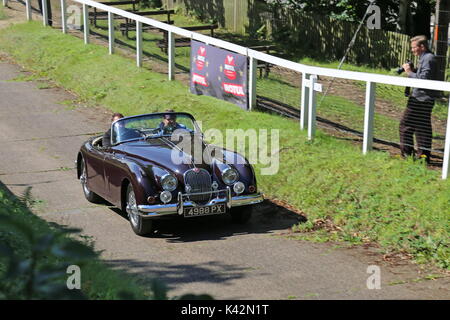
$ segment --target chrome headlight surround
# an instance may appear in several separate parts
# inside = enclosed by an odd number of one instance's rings
[[[161,192],[160,196],[160,200],[165,204],[169,203],[172,199],[172,195],[171,192],[167,191],[162,191],[164,192]]]
[[[224,183],[228,185],[232,185],[236,182],[237,182],[239,178],[239,174],[237,170],[233,168],[229,167],[222,172],[222,179]]]
[[[233,185],[233,190],[237,195],[241,194],[245,191],[245,187],[244,183],[243,183],[239,181],[237,182]]]
[[[164,174],[166,175],[162,176],[160,180],[161,186],[163,189],[163,190],[171,192],[175,190],[176,190],[177,186],[178,186],[178,182],[177,178],[170,174]]]

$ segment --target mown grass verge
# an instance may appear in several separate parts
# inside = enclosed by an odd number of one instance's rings
[[[168,82],[165,75],[137,68],[134,61],[115,55],[109,56],[106,48],[94,45],[85,46],[80,39],[62,34],[56,30],[41,27],[38,22],[13,26],[1,32],[0,46],[28,69],[53,80],[60,85],[78,94],[80,99],[91,105],[102,105],[116,112],[121,112],[127,115],[151,112],[168,108],[192,113],[197,119],[202,121],[203,129],[217,128],[225,133],[226,129],[278,129],[280,133],[280,146],[276,153],[280,158],[279,172],[273,176],[261,175],[262,164],[255,165],[260,189],[271,198],[285,201],[307,213],[308,222],[298,227],[298,237],[305,239],[343,241],[354,243],[373,241],[379,243],[385,251],[401,251],[413,255],[417,262],[430,262],[443,268],[450,268],[449,242],[450,182],[441,180],[439,172],[428,170],[423,163],[393,159],[387,153],[373,152],[365,156],[361,154],[360,148],[326,135],[319,130],[315,142],[309,142],[304,132],[299,131],[297,122],[273,115],[257,112],[246,112],[228,103],[205,96],[190,95],[188,88],[178,81]],[[320,227],[320,221],[330,221],[336,227],[331,231]]]
[[[4,13],[4,8],[2,4],[0,4],[0,20],[8,19],[7,18],[7,16],[5,12]]]

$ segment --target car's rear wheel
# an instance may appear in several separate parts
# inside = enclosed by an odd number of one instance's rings
[[[133,230],[136,234],[141,236],[148,235],[152,232],[153,226],[153,222],[150,220],[142,218],[139,213],[135,195],[133,188],[131,184],[129,184],[127,189],[126,206],[126,210],[131,226]]]
[[[85,198],[90,202],[94,203],[98,203],[102,201],[102,198],[100,197],[89,189],[87,185],[87,175],[86,166],[84,158],[81,158],[81,162],[80,166],[81,172],[80,176],[80,180]]]
[[[249,205],[251,206],[244,206],[232,208],[230,211],[231,218],[233,223],[244,224],[248,222],[251,218],[253,213],[253,206]]]

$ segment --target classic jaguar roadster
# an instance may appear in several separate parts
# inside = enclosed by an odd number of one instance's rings
[[[122,118],[112,123],[110,147],[103,147],[103,136],[93,137],[83,144],[77,156],[77,175],[81,182],[85,198],[91,202],[98,202],[103,198],[127,213],[133,231],[140,236],[152,233],[155,219],[165,216],[176,216],[186,218],[229,213],[233,222],[246,223],[252,215],[253,205],[263,201],[263,195],[258,193],[255,175],[252,167],[244,157],[237,153],[205,143],[203,134],[193,116],[187,113],[166,112],[140,115]]]

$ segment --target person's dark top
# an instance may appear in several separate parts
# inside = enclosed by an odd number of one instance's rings
[[[174,127],[169,131],[172,132],[178,129],[186,129],[186,126],[178,123],[176,123],[175,127]],[[165,127],[163,122],[162,121],[159,125],[159,129],[163,131],[163,132],[165,131]]]
[[[430,52],[424,52],[419,58],[418,66],[416,72],[413,72],[408,75],[409,78],[423,79],[432,80],[437,80],[437,62],[434,54]],[[431,102],[435,100],[437,96],[438,92],[434,90],[425,89],[419,88],[413,88],[411,96],[422,102]]]

